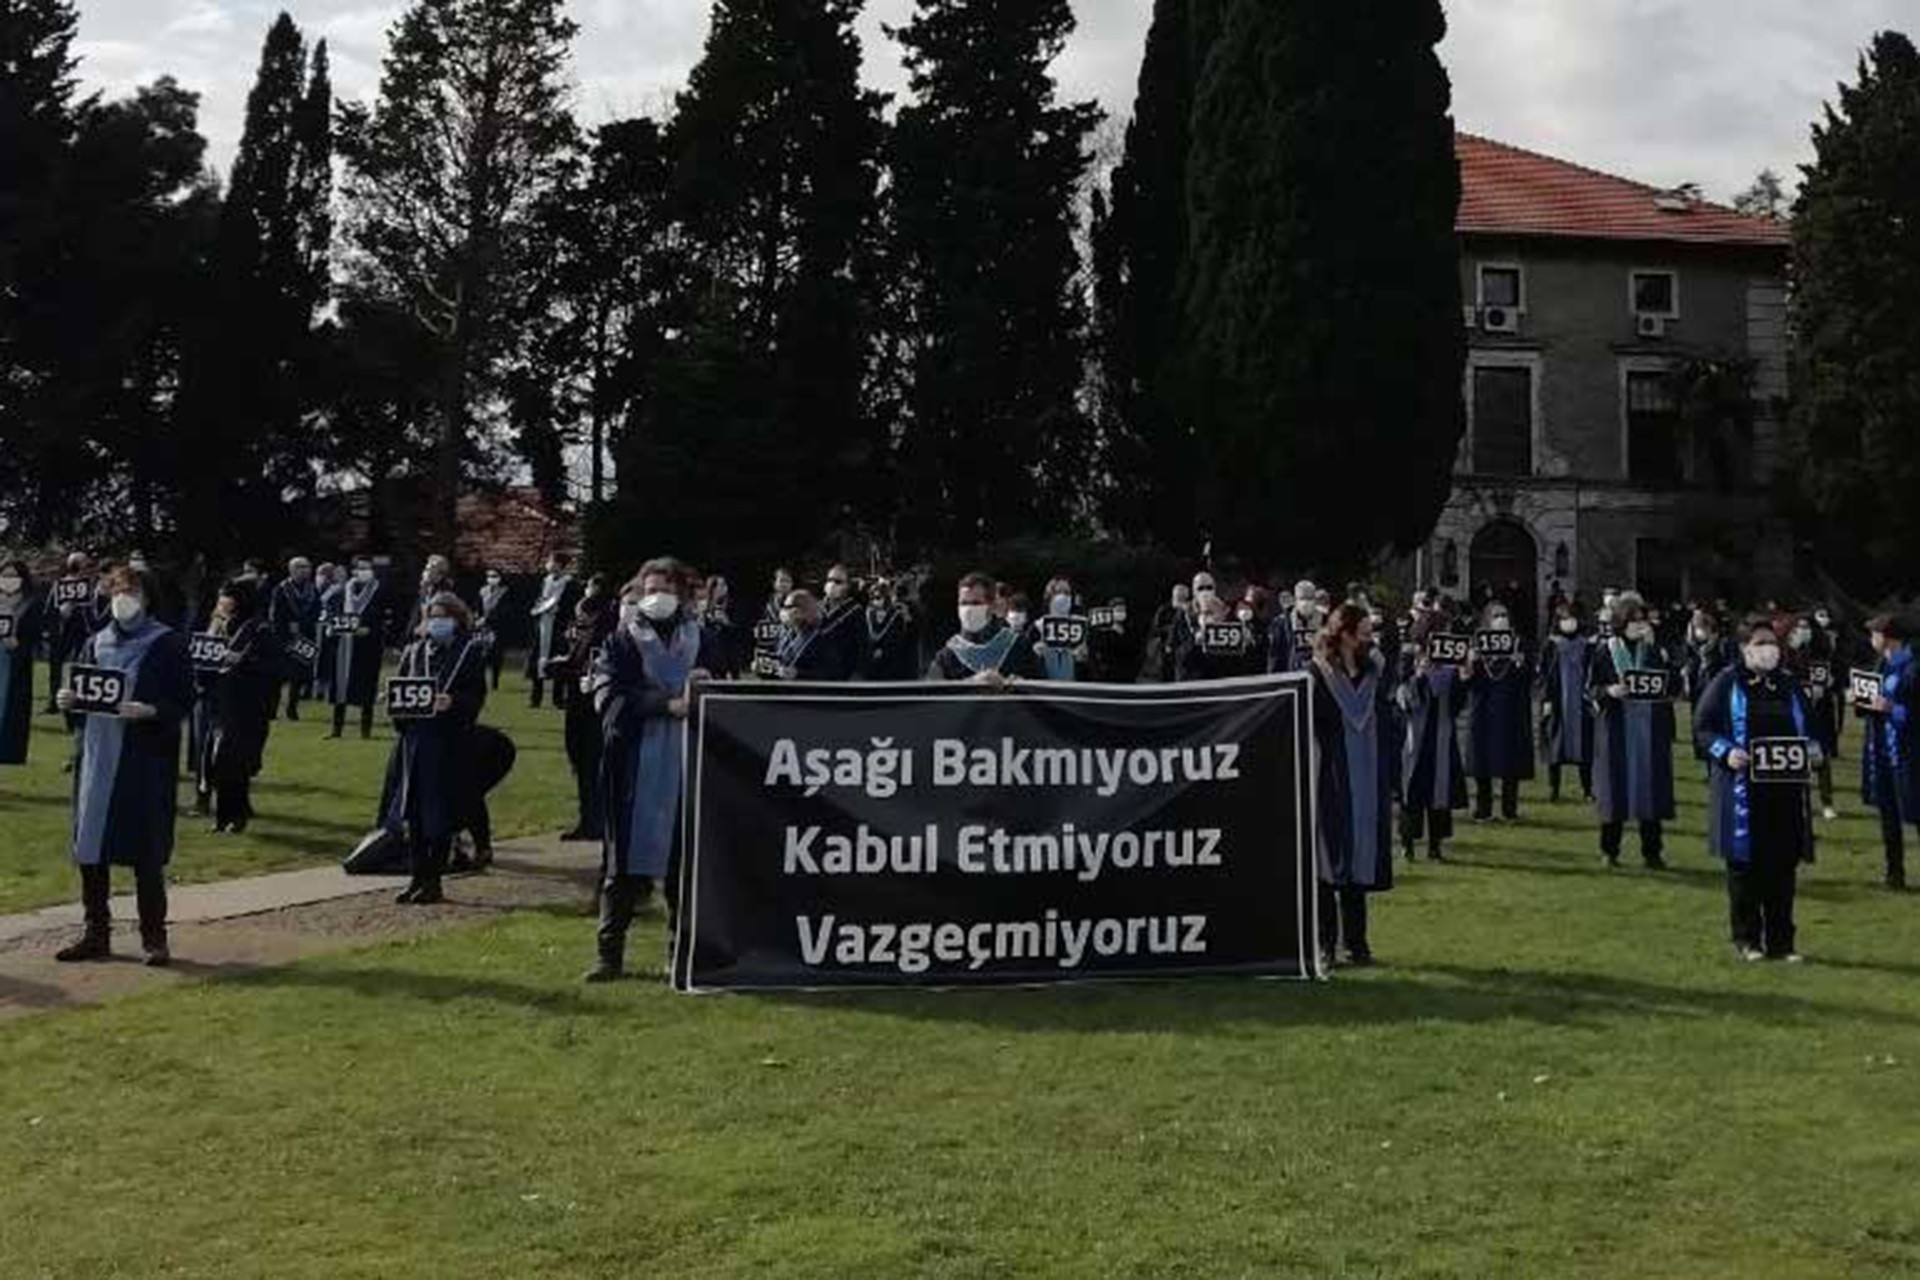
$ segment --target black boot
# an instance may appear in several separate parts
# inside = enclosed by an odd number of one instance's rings
[[[55,954],[55,961],[63,963],[90,962],[111,958],[110,930],[94,926],[88,926],[79,939]]]
[[[154,927],[143,926],[141,931],[142,935],[143,963],[149,967],[161,968],[168,967],[171,959],[167,932],[164,926]]]

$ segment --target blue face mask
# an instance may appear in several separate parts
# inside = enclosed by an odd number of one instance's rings
[[[458,630],[458,623],[452,618],[441,617],[430,619],[427,624],[427,634],[432,641],[443,645],[449,643],[456,637]]]

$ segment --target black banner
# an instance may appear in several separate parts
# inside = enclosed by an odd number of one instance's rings
[[[1750,778],[1756,783],[1806,785],[1811,782],[1813,763],[1810,742],[1801,738],[1767,738],[1753,740],[1750,745],[1749,764]]]
[[[352,637],[361,624],[358,615],[346,614],[336,614],[328,617],[325,623],[326,634],[335,637]]]
[[[1251,629],[1246,623],[1235,622],[1207,622],[1200,625],[1198,640],[1202,652],[1211,655],[1241,655],[1251,648],[1253,639]]]
[[[1298,675],[1174,687],[1022,684],[995,691],[975,685],[714,684],[701,689],[690,721],[673,979],[678,990],[1032,984],[1109,979],[1231,974],[1316,977],[1310,679]]]
[[[96,585],[93,580],[84,578],[63,578],[55,582],[52,589],[52,602],[56,607],[77,606],[91,602],[96,594]]]
[[[1476,652],[1483,658],[1511,658],[1518,655],[1518,635],[1511,631],[1501,631],[1489,630],[1480,632],[1475,637]]]

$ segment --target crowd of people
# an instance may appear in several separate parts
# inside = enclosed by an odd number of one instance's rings
[[[1837,817],[1832,768],[1849,708],[1864,720],[1863,796],[1883,822],[1886,885],[1905,889],[1904,828],[1920,822],[1920,683],[1912,669],[1913,619],[1874,617],[1851,640],[1828,609],[1767,606],[1737,617],[1723,601],[1661,611],[1631,592],[1608,590],[1592,611],[1555,589],[1543,638],[1497,594],[1470,606],[1427,589],[1392,614],[1355,583],[1338,599],[1309,580],[1276,590],[1201,573],[1175,587],[1144,627],[1131,627],[1124,599],[1093,605],[1062,575],[1035,594],[980,572],[959,579],[950,616],[926,603],[922,585],[828,567],[816,589],[782,568],[758,613],[737,613],[729,583],[663,557],[626,579],[576,574],[569,556],[555,553],[529,601],[489,571],[470,602],[457,592],[448,560],[430,557],[413,592],[384,581],[369,559],[317,566],[296,556],[277,580],[257,561],[222,584],[199,618],[137,557],[105,568],[77,553],[44,585],[21,559],[0,566],[0,766],[26,761],[37,661],[47,665],[47,713],[66,716],[75,776],[72,857],[79,870],[86,926],[62,961],[110,954],[109,867],[133,868],[145,958],[167,964],[165,868],[172,852],[182,739],[196,807],[219,835],[246,831],[275,719],[296,720],[312,698],[331,705],[331,737],[370,736],[383,687],[396,733],[375,823],[406,852],[408,905],[441,902],[443,875],[491,858],[487,795],[512,769],[514,745],[480,719],[505,665],[504,627],[525,632],[530,703],[561,712],[578,813],[565,838],[603,847],[595,982],[623,976],[627,929],[646,901],[672,884],[685,721],[702,681],[1206,681],[1303,671],[1314,688],[1322,948],[1329,960],[1369,964],[1368,900],[1393,886],[1396,857],[1444,862],[1460,813],[1485,823],[1519,821],[1521,786],[1543,765],[1555,804],[1572,778],[1594,810],[1599,856],[1618,867],[1630,825],[1646,868],[1663,869],[1678,768],[1700,767],[1711,785],[1709,846],[1727,865],[1731,938],[1741,958],[1799,960],[1793,915],[1796,868],[1814,857],[1816,820]],[[1692,767],[1675,759],[1681,701],[1690,707]],[[111,705],[98,705],[101,672],[119,674]]]

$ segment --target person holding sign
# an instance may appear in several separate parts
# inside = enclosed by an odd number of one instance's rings
[[[1885,858],[1884,885],[1897,892],[1906,890],[1904,830],[1908,825],[1920,826],[1920,732],[1920,673],[1915,667],[1912,643],[1920,628],[1920,622],[1903,616],[1883,616],[1868,622],[1871,647],[1878,655],[1879,689],[1871,694],[1861,707],[1865,745],[1862,762],[1863,799],[1880,814]]]
[[[1494,604],[1489,608],[1470,663],[1468,685],[1471,722],[1471,754],[1475,782],[1474,819],[1484,823],[1494,817],[1493,782],[1500,782],[1500,817],[1507,822],[1518,821],[1520,784],[1535,775],[1531,740],[1533,674],[1506,605]]]
[[[1727,864],[1732,941],[1741,960],[1779,959],[1798,963],[1793,915],[1798,865],[1813,862],[1814,842],[1808,792],[1809,770],[1823,753],[1810,736],[1811,715],[1793,673],[1782,668],[1782,646],[1770,619],[1757,616],[1746,625],[1741,667],[1721,672],[1702,693],[1694,729],[1696,743],[1711,762],[1710,849]]]
[[[1398,692],[1397,701],[1406,725],[1401,776],[1403,780],[1401,843],[1407,860],[1413,861],[1416,842],[1425,836],[1429,860],[1444,861],[1444,842],[1453,836],[1453,812],[1467,807],[1467,792],[1456,721],[1467,700],[1466,663],[1471,655],[1447,649],[1439,618],[1424,619],[1413,637],[1413,664]]]
[[[1216,594],[1200,597],[1194,623],[1181,637],[1175,656],[1176,681],[1183,683],[1199,682],[1260,674],[1265,665],[1264,656],[1256,650],[1251,627],[1236,616],[1236,611]]]
[[[1595,642],[1583,634],[1577,604],[1565,600],[1555,608],[1554,634],[1544,650],[1540,673],[1543,753],[1547,762],[1551,802],[1560,803],[1564,766],[1576,766],[1584,800],[1592,800],[1592,769],[1593,719],[1585,691]]]
[[[472,617],[466,605],[452,592],[443,592],[428,601],[417,639],[406,648],[387,696],[397,735],[389,768],[393,783],[383,823],[389,831],[407,831],[411,881],[396,901],[411,905],[432,905],[443,901],[442,879],[450,861],[454,837],[469,825],[482,802],[470,763],[474,756],[471,739],[487,693],[484,650],[471,639]]]
[[[331,696],[333,701],[331,739],[341,738],[349,708],[358,708],[361,739],[370,739],[382,658],[386,608],[383,591],[370,558],[360,557],[353,562],[351,577],[337,596],[326,626],[335,643]]]
[[[64,686],[62,675],[64,666],[75,658],[93,635],[106,624],[108,603],[100,593],[92,558],[85,553],[76,551],[67,557],[64,576],[53,584],[53,603],[57,617],[49,638],[49,682],[47,714],[55,713],[57,691]],[[76,733],[82,724],[79,717],[69,715],[67,719],[68,728]]]
[[[30,745],[30,721],[33,709],[33,664],[43,625],[44,609],[34,592],[33,578],[25,561],[16,559],[0,565],[0,766],[26,764]]]
[[[1368,613],[1358,606],[1344,605],[1335,610],[1316,639],[1314,659],[1309,670],[1314,683],[1313,729],[1316,741],[1316,850],[1320,884],[1319,947],[1328,959],[1343,940],[1350,963],[1363,967],[1374,962],[1368,934],[1368,896],[1393,888],[1393,803],[1397,747],[1385,661],[1375,652]]]
[[[1675,816],[1672,747],[1675,731],[1670,669],[1654,638],[1643,600],[1631,591],[1616,598],[1612,637],[1597,647],[1589,673],[1588,693],[1595,709],[1594,792],[1601,829],[1601,851],[1608,865],[1618,867],[1626,821],[1638,823],[1643,862],[1650,869],[1664,869],[1664,823]]]
[[[281,649],[289,653],[304,643],[317,643],[320,617],[320,596],[313,580],[313,563],[305,557],[295,557],[289,562],[287,576],[272,591],[267,616],[274,637]],[[312,691],[312,666],[309,662],[302,670],[295,663],[286,682],[285,714],[289,721],[298,721],[300,704]],[[278,686],[270,692],[270,712],[278,711]]]
[[[925,678],[930,681],[969,681],[997,686],[1014,680],[1044,680],[1044,670],[1029,641],[993,614],[994,580],[975,571],[959,580],[955,607],[960,630],[936,653]]]
[[[706,677],[715,653],[712,640],[684,602],[690,598],[690,570],[675,558],[650,560],[622,593],[621,623],[596,660],[590,686],[603,731],[603,790],[605,818],[596,965],[584,977],[589,982],[610,982],[623,976],[626,938],[635,914],[678,861],[685,732],[695,685]]]
[[[1043,620],[1038,629],[1036,651],[1048,680],[1070,682],[1078,680],[1080,668],[1088,658],[1087,632],[1085,628],[1074,628],[1067,624]],[[1044,595],[1046,619],[1061,620],[1074,618],[1075,593],[1071,582],[1063,577],[1057,577],[1048,582]],[[1057,643],[1049,639],[1047,627],[1063,627],[1067,630],[1078,630],[1082,636],[1079,644]]]
[[[1815,766],[1823,819],[1828,822],[1837,820],[1832,762],[1838,753],[1841,724],[1839,710],[1841,701],[1833,689],[1837,659],[1831,635],[1823,629],[1816,629],[1812,618],[1803,616],[1790,621],[1787,664],[1799,682],[1809,717],[1809,734],[1821,750]]]
[[[256,607],[257,592],[250,582],[238,579],[221,588],[208,634],[224,639],[212,678],[204,686],[210,713],[202,746],[205,756],[204,793],[211,801],[214,834],[242,834],[254,815],[250,797],[251,783],[262,767],[272,705],[277,699],[269,625],[259,620]]]
[[[599,797],[602,745],[600,720],[589,696],[570,696],[565,709],[565,743],[568,760],[576,780],[577,822],[562,838],[563,842],[598,842],[605,838]],[[555,668],[556,678],[572,681],[577,687],[571,692],[585,695],[596,656],[613,634],[620,620],[605,574],[591,575],[569,632],[570,646],[563,664]]]
[[[186,639],[149,616],[150,585],[144,577],[122,568],[105,577],[110,622],[81,647],[66,686],[55,696],[60,711],[82,714],[74,803],[72,857],[79,870],[85,925],[81,938],[55,955],[62,962],[98,961],[111,955],[110,868],[117,865],[133,868],[143,951],[148,965],[169,964],[165,871],[173,851],[182,724],[193,694]],[[104,701],[109,685],[119,699],[110,706]]]

